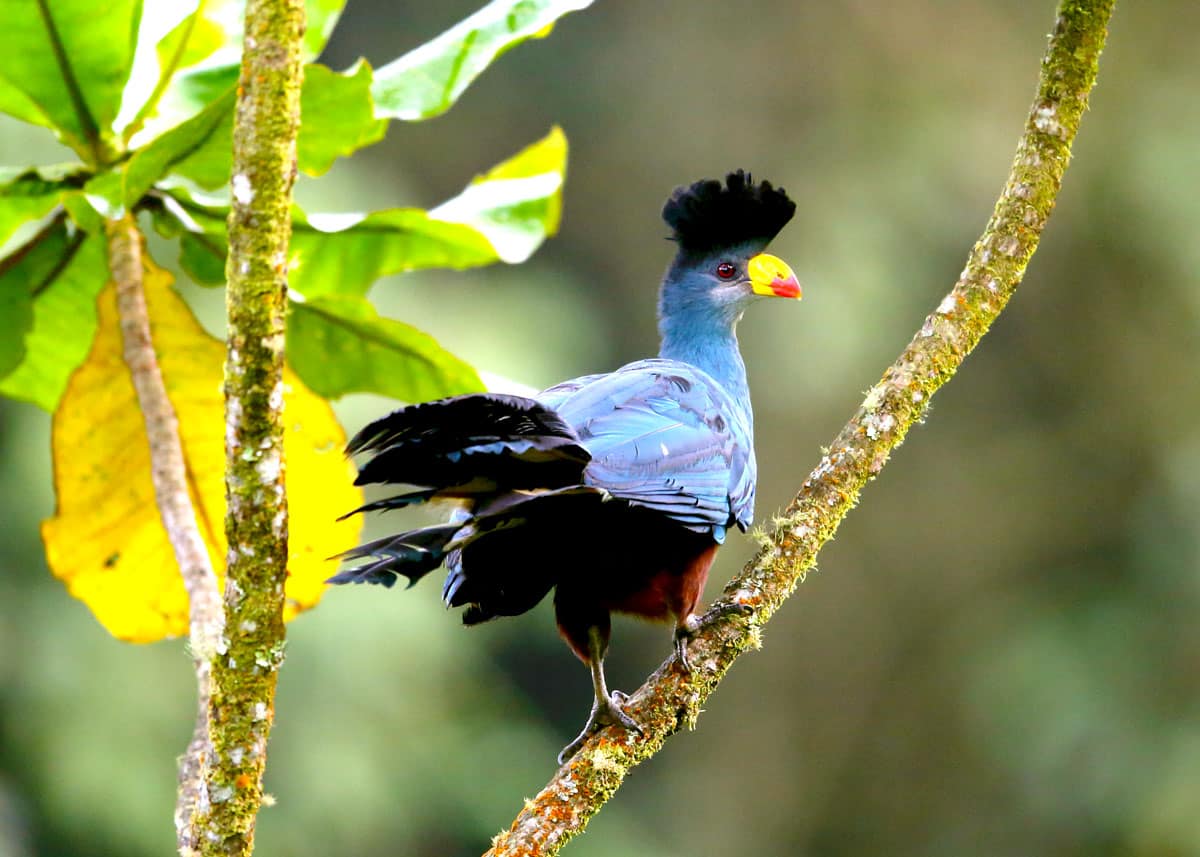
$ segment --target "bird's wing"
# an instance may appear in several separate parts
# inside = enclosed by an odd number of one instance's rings
[[[557,383],[538,394],[536,398],[542,404],[551,409],[557,409],[561,403],[584,387],[600,379],[607,377],[607,373],[597,373],[583,376]]]
[[[608,375],[586,378],[564,394],[552,387],[557,412],[574,430],[592,458],[584,472],[584,481],[630,503],[659,511],[693,530],[712,533],[720,541],[731,522],[745,528],[752,520],[755,474],[749,424],[744,409],[710,376],[694,367],[674,361],[654,359],[637,362]]]

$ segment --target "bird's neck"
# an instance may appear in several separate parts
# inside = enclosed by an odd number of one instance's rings
[[[659,324],[661,337],[660,357],[687,363],[704,371],[720,384],[738,402],[744,405],[749,417],[750,403],[745,366],[739,349],[735,330],[737,317],[726,318],[701,308],[675,307],[663,313]]]

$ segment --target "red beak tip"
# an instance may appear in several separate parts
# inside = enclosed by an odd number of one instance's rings
[[[801,289],[798,282],[795,278],[790,278],[786,279],[776,279],[772,284],[772,289],[776,296],[782,297],[795,298],[800,297],[801,293]]]

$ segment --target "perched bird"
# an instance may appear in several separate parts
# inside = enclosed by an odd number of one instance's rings
[[[413,490],[367,504],[351,513],[398,508],[446,498],[460,503],[447,523],[381,538],[345,553],[341,558],[366,561],[329,579],[333,583],[367,582],[391,586],[403,574],[411,584],[444,563],[448,571],[442,594],[447,606],[462,607],[466,625],[529,611],[553,589],[558,632],[593,675],[594,703],[584,731],[558,757],[569,759],[596,728],[615,723],[640,732],[639,724],[621,708],[624,695],[608,691],[603,668],[613,612],[675,622],[675,647],[686,670],[688,638],[702,625],[696,610],[715,554],[731,525],[745,531],[752,523],[756,478],[751,402],[735,329],[746,307],[760,296],[800,298],[802,290],[789,266],[763,250],[794,214],[795,205],[784,192],[737,170],[722,182],[708,179],[674,191],[662,211],[678,250],[662,281],[658,309],[661,344],[659,357],[560,383],[531,398],[486,393],[455,397],[402,408],[366,426],[348,443],[347,454],[369,453],[355,484],[404,484]]]

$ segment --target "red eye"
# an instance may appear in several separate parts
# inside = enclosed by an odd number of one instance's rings
[[[716,272],[719,277],[723,279],[730,279],[736,274],[736,268],[733,264],[726,262],[722,262],[716,267]]]

